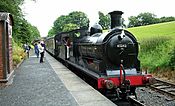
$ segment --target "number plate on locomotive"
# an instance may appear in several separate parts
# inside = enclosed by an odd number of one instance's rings
[[[116,47],[119,48],[126,48],[128,46],[125,44],[117,44]]]

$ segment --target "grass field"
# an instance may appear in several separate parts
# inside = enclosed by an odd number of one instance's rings
[[[128,28],[128,30],[134,34],[138,39],[138,40],[142,40],[146,38],[146,39],[149,38],[155,37],[159,36],[160,38],[160,36],[173,37],[175,38],[175,21],[171,22],[156,24],[150,25],[138,27]]]
[[[171,22],[163,23],[151,25],[138,27],[130,28],[126,29],[128,30],[135,35],[138,40],[140,44],[140,50],[139,57],[141,61],[141,64],[142,68],[148,68],[150,72],[151,71],[154,71],[158,69],[163,69],[174,70],[175,68],[175,21]]]

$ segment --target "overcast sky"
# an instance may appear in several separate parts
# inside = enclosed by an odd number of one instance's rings
[[[98,11],[100,11],[106,14],[109,12],[116,10],[120,10],[124,12],[123,17],[126,21],[129,16],[135,16],[142,12],[148,12],[153,13],[158,16],[156,17],[169,16],[175,16],[175,0],[36,0],[36,2],[34,2],[30,0],[25,0],[26,2],[22,7],[24,12],[26,16],[25,17],[30,23],[38,28],[40,32],[41,36],[47,36],[47,34],[49,30],[53,26],[53,22],[61,15],[68,15],[70,12],[75,11],[81,11],[87,14],[87,15],[90,20],[90,25],[92,25],[96,22],[98,21]]]

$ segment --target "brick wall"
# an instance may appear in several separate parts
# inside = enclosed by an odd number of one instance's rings
[[[0,81],[2,82],[10,80],[11,77],[13,73],[13,60],[12,56],[13,58],[12,45],[12,28],[13,20],[12,16],[8,13],[1,13],[0,18],[1,19],[0,22]],[[5,29],[4,27],[4,23],[6,27]],[[5,71],[5,75],[4,77],[4,73]],[[6,32],[4,33],[4,30]],[[5,68],[5,69],[2,68],[6,67]],[[7,35],[3,35],[5,34],[6,34]],[[7,79],[4,79],[5,78]]]
[[[11,73],[13,70],[13,60],[12,56],[13,58],[12,45],[12,21],[9,15],[8,19],[5,19],[5,22],[4,20],[2,21],[1,19],[0,24],[0,81],[1,79],[5,80],[2,78],[6,77],[9,77],[10,79],[11,74]],[[6,37],[5,41],[2,41],[2,39],[4,35],[4,30],[6,34],[5,37]],[[6,71],[6,73],[10,75],[10,76],[6,75],[6,76],[3,75],[4,71]],[[2,43],[7,43],[3,45],[7,46],[5,47],[3,47],[2,48]],[[4,26],[4,22],[6,23],[6,27],[5,29]],[[3,69],[5,65],[6,68],[7,69]],[[5,60],[3,56],[5,55]],[[5,52],[4,49],[4,48],[5,48]],[[6,32],[5,30],[6,29]],[[5,64],[4,63],[5,61]]]

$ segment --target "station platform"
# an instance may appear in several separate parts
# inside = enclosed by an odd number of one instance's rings
[[[15,71],[14,77],[12,81],[10,82],[5,86],[0,86],[0,106],[117,106],[109,100],[77,76],[51,56],[49,54],[45,53],[44,63],[39,63],[39,58],[37,58],[33,53],[27,60],[26,58],[23,62]]]

